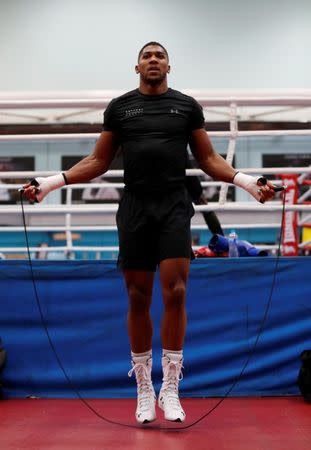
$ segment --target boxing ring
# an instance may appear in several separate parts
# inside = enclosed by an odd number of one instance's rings
[[[73,261],[33,260],[33,274],[44,318],[43,324],[36,303],[27,258],[0,260],[0,286],[2,294],[0,324],[1,335],[8,357],[2,378],[5,400],[0,402],[0,431],[4,449],[35,448],[41,449],[92,448],[152,449],[161,446],[166,449],[175,448],[221,449],[302,450],[309,449],[311,437],[310,407],[300,396],[296,380],[300,364],[299,355],[305,349],[310,347],[311,286],[308,280],[311,262],[308,257],[277,257],[277,242],[260,246],[272,252],[269,258],[214,258],[195,260],[191,266],[187,299],[189,320],[185,351],[185,370],[181,390],[188,423],[194,423],[223,398],[223,403],[204,419],[188,430],[178,432],[164,431],[172,425],[165,423],[160,415],[157,421],[161,429],[126,428],[100,420],[76,396],[76,389],[98,413],[111,420],[134,426],[135,386],[127,378],[129,362],[125,320],[127,305],[126,294],[121,275],[112,260]],[[98,253],[99,257],[106,251],[118,252],[117,245],[78,246],[72,236],[81,230],[115,232],[115,224],[111,222],[118,204],[72,204],[72,190],[90,185],[66,186],[65,204],[24,205],[28,233],[47,231],[65,233],[65,245],[56,248],[64,252],[87,251]],[[288,107],[311,105],[311,97],[272,98],[259,98],[200,99],[204,107],[229,105],[230,132],[210,132],[210,136],[228,137],[228,161],[232,160],[236,150],[236,142],[244,134],[310,136],[311,130],[272,130],[244,132],[238,130],[237,109],[240,104],[252,105],[265,102],[269,106]],[[249,201],[227,202],[227,187],[205,178],[202,186],[221,186],[218,201],[195,207],[196,211],[210,210],[225,214],[264,215],[272,219],[258,223],[249,219],[242,223],[225,222],[223,229],[254,227],[262,229],[281,226],[282,203],[280,199],[265,205]],[[154,351],[154,379],[157,390],[160,382],[160,338],[158,331],[162,308],[159,281],[157,277],[155,285],[152,314],[155,322]],[[0,142],[51,140],[65,141],[96,140],[98,135],[0,135]],[[251,174],[297,175],[297,183],[307,183],[311,167],[263,168],[248,168],[240,169]],[[297,215],[297,228],[310,223],[309,189],[294,202],[285,204],[285,212]],[[92,99],[54,99],[54,107],[69,107],[102,108],[103,102]],[[52,106],[47,99],[0,100],[0,108],[18,106],[22,108]],[[49,175],[53,171],[35,172],[1,172],[1,178],[10,179]],[[44,328],[44,324],[48,329],[58,355],[72,383],[68,384],[52,352]],[[21,206],[17,205],[0,205],[0,215],[21,217]],[[26,254],[28,248],[23,244],[19,246],[1,247],[0,252]],[[0,226],[2,233],[25,232],[20,224]],[[109,171],[107,177],[121,176],[123,172]],[[188,174],[203,175],[198,169],[189,169]],[[299,249],[307,247],[310,241],[297,243]],[[30,252],[40,251],[40,246],[30,246]],[[1,188],[19,188],[16,184],[7,184]],[[93,188],[103,187],[103,183],[90,183]],[[241,370],[249,357],[249,361],[241,376]],[[194,230],[206,225],[193,224]],[[54,251],[54,247],[46,247],[47,252]],[[87,223],[84,218],[91,218],[92,223]],[[108,224],[103,222],[102,217],[107,217]]]

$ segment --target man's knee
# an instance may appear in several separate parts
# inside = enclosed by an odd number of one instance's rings
[[[135,285],[136,284],[131,284],[128,288],[129,306],[132,312],[137,312],[135,313],[143,312],[147,310],[149,310],[151,302],[151,292],[147,289],[143,287]]]
[[[185,283],[181,282],[179,282],[169,287],[163,289],[164,299],[164,304],[166,309],[180,309],[184,308],[185,303],[186,291],[186,287]]]

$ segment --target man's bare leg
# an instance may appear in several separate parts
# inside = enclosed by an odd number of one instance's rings
[[[151,377],[152,361],[152,339],[153,329],[150,311],[154,274],[153,272],[126,270],[124,276],[127,288],[129,300],[128,321],[128,332],[131,346],[132,368],[129,372],[130,377],[134,371],[137,383],[137,397],[136,420],[140,423],[148,423],[156,419],[155,404],[156,399]]]
[[[163,348],[170,350],[181,350],[183,347],[186,329],[187,320],[186,309],[186,286],[189,272],[190,260],[186,258],[178,258],[174,259],[166,259],[160,263],[160,276],[162,291],[164,306],[164,310],[161,327],[161,338]]]
[[[187,318],[186,311],[186,288],[189,271],[190,260],[186,258],[177,258],[162,261],[160,265],[160,275],[164,305],[164,311],[162,321],[161,334],[163,349],[162,365],[163,369],[163,383],[160,391],[158,403],[160,408],[164,411],[164,415],[167,420],[181,422],[185,420],[186,415],[179,401],[178,390],[183,360],[183,348],[186,329]]]
[[[124,274],[129,299],[128,320],[128,332],[130,341],[131,349],[134,353],[141,353],[150,350],[152,346],[152,341],[153,327],[150,312],[154,276],[154,272],[126,270]]]

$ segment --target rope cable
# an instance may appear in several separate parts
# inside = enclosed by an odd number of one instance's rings
[[[39,299],[34,273],[28,237],[25,215],[23,200],[23,191],[21,188],[20,195],[23,224],[29,265],[34,294],[38,309],[42,325],[47,336],[50,347],[63,374],[70,388],[85,406],[100,419],[110,424],[143,430],[183,431],[191,428],[203,420],[219,407],[230,394],[234,388],[240,381],[250,361],[254,354],[263,331],[268,315],[271,306],[273,293],[274,291],[281,252],[281,246],[284,226],[285,216],[286,190],[283,193],[281,227],[278,244],[276,259],[267,303],[254,344],[250,350],[239,374],[235,379],[230,387],[222,397],[217,401],[215,405],[197,419],[187,425],[172,427],[166,427],[147,424],[141,425],[137,425],[120,422],[112,420],[101,414],[83,397],[68,375],[60,358],[51,338],[42,310],[41,303]]]

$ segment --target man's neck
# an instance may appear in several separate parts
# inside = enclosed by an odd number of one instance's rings
[[[167,82],[163,82],[158,85],[152,85],[142,82],[140,82],[139,89],[140,93],[144,94],[145,95],[159,95],[163,94],[167,92],[168,88]]]

